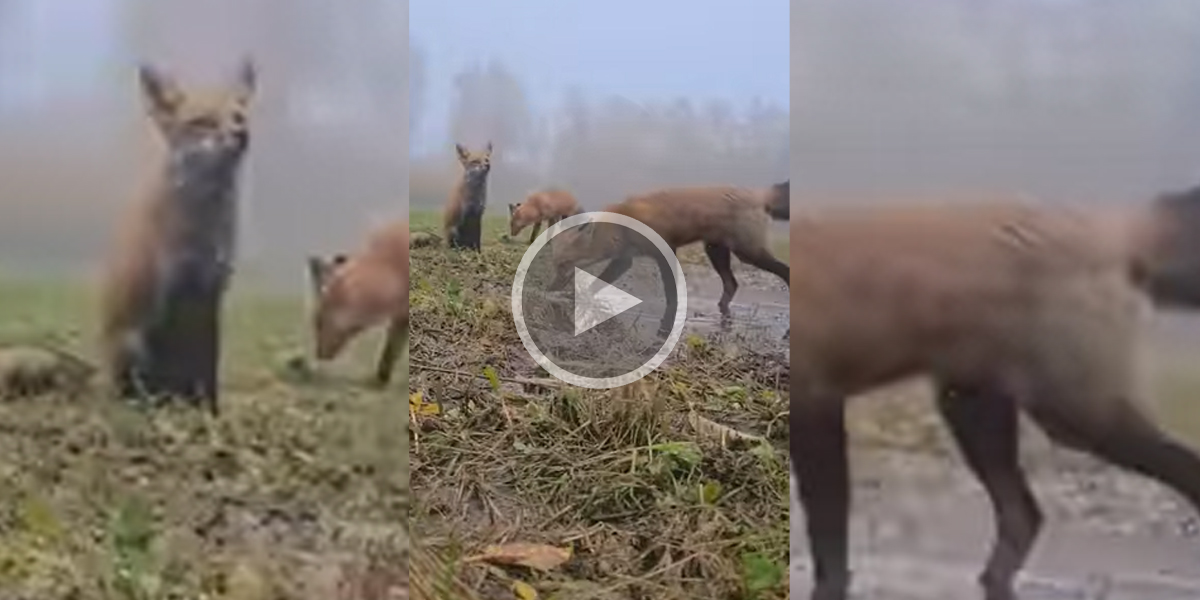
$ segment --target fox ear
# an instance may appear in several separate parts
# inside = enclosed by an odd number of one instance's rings
[[[460,144],[456,143],[455,147],[458,158],[461,162],[465,162],[469,158],[469,154],[465,147]]]
[[[240,101],[246,105],[256,92],[257,84],[257,69],[253,60],[248,57],[242,59],[239,69],[237,79],[237,91]]]
[[[310,286],[316,295],[319,296],[324,287],[330,267],[329,263],[319,256],[310,255],[307,259],[307,264]]]
[[[183,100],[183,94],[174,79],[154,66],[143,62],[138,67],[138,76],[142,93],[151,114],[156,120],[172,117]]]
[[[508,206],[510,214],[510,215],[515,214],[516,211],[520,205],[520,204],[509,203]]]
[[[493,145],[491,141],[488,141],[485,150],[485,154],[489,157],[492,155]]]

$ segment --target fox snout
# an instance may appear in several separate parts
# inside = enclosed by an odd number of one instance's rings
[[[316,359],[320,361],[328,361],[337,357],[352,335],[352,333],[344,331],[319,331],[316,337],[315,350]]]
[[[338,356],[350,340],[356,336],[365,327],[338,314],[322,311],[317,314],[314,324],[315,352],[316,359],[320,361],[327,361],[332,360]]]

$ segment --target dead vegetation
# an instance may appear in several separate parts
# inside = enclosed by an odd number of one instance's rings
[[[454,579],[481,598],[505,598],[636,599],[715,598],[760,599],[787,598],[788,479],[786,462],[788,370],[785,354],[751,350],[762,347],[730,337],[687,335],[664,367],[635,383],[612,391],[566,388],[539,370],[521,343],[511,319],[509,292],[514,271],[527,245],[504,240],[502,217],[485,218],[484,253],[450,251],[443,246],[413,250],[410,301],[412,313],[410,413],[414,537],[428,554],[413,564],[414,597],[440,598],[463,597],[419,588],[419,582]],[[437,213],[412,213],[413,232],[436,227]]]
[[[94,388],[77,393],[21,394],[0,404],[0,597],[29,599],[134,600],[201,598],[236,600],[370,600],[405,597],[408,577],[407,466],[398,388],[382,394],[345,381],[290,383],[279,374],[278,359],[306,342],[299,302],[243,294],[235,297],[226,319],[229,369],[223,379],[226,410],[218,420],[185,407],[145,411],[101,398]],[[22,365],[55,372],[56,354],[43,347],[67,348],[90,362],[92,299],[83,286],[61,282],[20,283],[9,279],[0,288],[0,339],[18,349]],[[370,363],[353,361],[346,371]]]

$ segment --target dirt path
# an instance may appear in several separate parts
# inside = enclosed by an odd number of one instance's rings
[[[1200,598],[1200,541],[1195,534],[1196,520],[1173,495],[1149,481],[1122,473],[1076,453],[1046,449],[1045,455],[1031,470],[1034,488],[1047,516],[1047,526],[1020,586],[1022,600],[1102,599],[1107,600],[1180,600]],[[855,487],[853,538],[856,598],[879,600],[979,599],[974,580],[985,559],[992,534],[990,506],[983,492],[956,459],[873,450],[858,453],[853,460]],[[810,590],[803,515],[792,489],[792,597],[805,600]]]

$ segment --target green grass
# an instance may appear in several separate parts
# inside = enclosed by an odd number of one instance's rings
[[[527,245],[529,232],[508,241],[506,214],[485,217],[482,254],[447,250],[444,245],[414,249],[411,257],[412,363],[411,391],[440,406],[440,413],[418,417],[411,445],[414,536],[422,546],[448,559],[450,571],[482,598],[511,599],[514,579],[534,585],[543,599],[584,600],[715,598],[765,600],[787,598],[789,509],[786,446],[787,366],[779,355],[760,352],[716,336],[689,335],[664,366],[638,382],[615,390],[525,388],[513,381],[545,377],[528,356],[515,331],[509,310],[511,277]],[[548,572],[486,566],[465,560],[493,543],[526,542],[573,548],[569,562]],[[715,436],[689,425],[689,408],[711,421],[764,438],[761,442],[734,441],[724,447]],[[440,217],[435,211],[410,211],[411,230],[440,233]],[[684,261],[706,261],[699,248],[682,253]],[[413,581],[435,579],[434,574],[413,572]]]
[[[303,304],[296,299],[257,295],[239,290],[233,295],[225,317],[222,414],[219,420],[183,407],[144,412],[113,402],[97,393],[81,399],[47,396],[0,402],[0,597],[152,600],[171,598],[336,598],[336,586],[404,585],[407,580],[407,453],[402,380],[386,393],[370,392],[346,378],[361,378],[369,368],[362,356],[374,350],[364,341],[333,369],[341,374],[307,383],[291,379],[282,366],[286,358],[302,351],[307,339]],[[52,341],[93,361],[95,296],[88,285],[73,282],[6,279],[0,287],[0,342]]]

